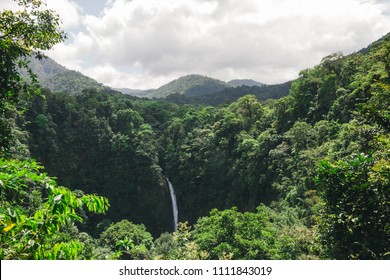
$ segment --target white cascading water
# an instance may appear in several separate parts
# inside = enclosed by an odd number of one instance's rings
[[[176,198],[173,186],[172,185],[168,178],[166,178],[167,183],[169,188],[172,204],[173,215],[174,227],[174,231],[175,233],[177,229],[178,219],[178,210]]]

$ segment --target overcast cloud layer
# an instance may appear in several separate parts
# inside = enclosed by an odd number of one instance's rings
[[[65,43],[58,45],[48,54],[58,62],[72,69],[78,70],[104,84],[116,87],[139,88],[155,88],[171,80],[187,74],[201,74],[227,81],[238,78],[249,78],[268,84],[284,82],[296,78],[300,70],[311,67],[320,62],[321,58],[329,54],[340,51],[346,54],[357,51],[390,31],[390,1],[376,0],[200,0],[49,0],[48,6],[57,10],[63,20],[63,27],[69,38]],[[6,7],[11,0],[1,0],[0,8]]]

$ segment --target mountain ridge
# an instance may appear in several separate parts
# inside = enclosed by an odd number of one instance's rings
[[[252,80],[233,80],[229,82],[225,82],[217,79],[197,74],[191,74],[180,77],[169,82],[156,89],[150,89],[146,90],[126,88],[118,88],[106,86],[91,78],[77,71],[69,69],[58,63],[53,59],[49,57],[44,58],[40,60],[34,57],[30,57],[30,67],[36,75],[42,86],[53,91],[59,91],[72,94],[76,94],[81,92],[86,89],[93,88],[97,90],[114,90],[129,95],[142,98],[165,98],[171,95],[177,94],[182,95],[196,96],[201,95],[208,95],[220,92],[226,89],[246,85],[244,86],[254,85],[258,86],[262,84]],[[24,76],[28,76],[25,71],[21,71]]]
[[[222,81],[209,77],[196,74],[191,74],[184,76],[180,77],[166,84],[151,92],[150,97],[159,98],[164,98],[170,95],[175,94],[196,96],[219,92],[226,88],[230,87],[230,85]]]
[[[77,71],[68,69],[49,57],[39,60],[35,58],[30,58],[30,66],[43,87],[55,91],[71,94],[79,94],[87,89],[92,89],[109,92],[114,91],[124,94],[140,98],[159,99],[170,101],[176,103],[215,105],[227,102],[232,102],[244,95],[249,93],[253,93],[261,100],[270,99],[276,99],[287,95],[291,83],[289,82],[277,85],[268,85],[248,79],[238,79],[226,82],[213,78],[197,74],[191,74],[180,77],[156,89],[143,90],[124,88],[113,88],[106,86],[87,76]]]
[[[234,87],[245,86],[256,86],[260,87],[266,85],[266,84],[256,81],[252,79],[235,79],[228,82],[226,82]]]
[[[110,87],[106,86],[87,76],[75,70],[71,70],[60,64],[50,57],[46,57],[40,60],[34,57],[30,57],[29,60],[30,61],[29,66],[36,75],[41,84],[42,87],[47,88],[53,91],[58,91],[67,93],[72,94],[77,94],[82,92],[83,90],[93,88],[97,90],[112,90]],[[26,76],[26,72],[21,70],[22,75]]]

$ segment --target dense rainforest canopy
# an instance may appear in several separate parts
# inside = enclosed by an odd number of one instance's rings
[[[174,103],[167,100],[151,100],[136,98],[103,88],[89,89],[74,93],[37,88],[37,79],[23,80],[17,66],[28,67],[26,58],[50,47],[65,37],[59,30],[56,16],[49,11],[39,9],[41,1],[16,1],[27,8],[26,12],[3,11],[0,15],[0,96],[1,100],[0,115],[0,255],[1,259],[385,259],[390,257],[390,34],[361,51],[347,56],[336,54],[324,58],[319,65],[301,72],[299,78],[293,81],[288,95],[276,100],[259,101],[255,92],[228,103],[212,106],[200,105],[190,98]],[[177,197],[180,223],[177,231],[172,234],[171,202],[165,180],[167,176],[172,183]],[[31,29],[37,37],[30,41],[23,35]],[[44,14],[27,12],[38,10],[46,15],[41,20],[28,20]],[[229,90],[233,97],[239,89],[249,91],[248,86]],[[10,27],[16,22],[23,22],[16,31]]]

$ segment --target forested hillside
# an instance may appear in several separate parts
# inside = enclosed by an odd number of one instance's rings
[[[172,81],[156,89],[142,90],[136,90],[124,88],[110,88],[79,72],[67,69],[48,57],[39,60],[33,56],[28,58],[29,62],[29,66],[32,71],[36,75],[41,87],[49,89],[55,92],[61,92],[76,95],[87,89],[94,89],[98,91],[116,91],[133,96],[143,98],[167,100],[179,104],[187,104],[216,105],[230,103],[247,94],[254,94],[259,100],[276,99],[283,97],[287,95],[291,86],[291,82],[273,85],[267,85],[256,82],[252,80],[234,80],[226,83],[219,80],[199,75],[188,75]],[[24,78],[29,79],[28,74],[26,70],[22,68],[21,72]]]
[[[52,59],[48,57],[43,58],[39,59],[31,55],[28,59],[29,63],[29,67],[37,77],[39,82],[42,87],[50,89],[54,91],[62,92],[70,94],[76,94],[81,92],[85,89],[105,90],[109,92],[110,88],[101,84],[94,80],[76,71],[68,69],[62,66],[57,63]],[[22,68],[21,72],[24,77],[28,79],[28,74],[26,70]]]
[[[337,54],[326,57],[314,68],[301,71],[299,78],[286,86],[290,89],[288,95],[277,100],[265,101],[247,87],[227,88],[225,93],[245,91],[245,96],[217,106],[178,104],[163,100],[145,100],[111,91],[89,89],[70,94],[63,90],[42,89],[39,95],[31,84],[20,85],[15,65],[21,55],[28,54],[30,48],[13,50],[12,38],[1,38],[1,93],[0,226],[0,259],[389,259],[390,252],[390,34],[360,52],[345,56]],[[173,234],[171,202],[165,177],[172,182],[177,197],[180,225]],[[49,46],[64,38],[56,28],[43,46]],[[36,37],[42,40],[38,29]]]
[[[215,106],[223,104],[229,104],[235,101],[241,97],[248,94],[254,95],[259,101],[265,101],[269,99],[278,99],[286,96],[289,92],[291,86],[291,82],[287,82],[280,84],[272,85],[252,86],[248,86],[244,85],[235,87],[228,87],[216,92],[198,95],[169,94],[165,99],[166,100],[178,104],[207,105]]]
[[[199,75],[188,75],[170,82],[167,84],[162,86],[149,94],[150,97],[159,98],[164,98],[170,95],[175,94],[183,95],[196,96],[215,93],[221,91],[226,88],[230,87],[230,85],[219,80]]]

